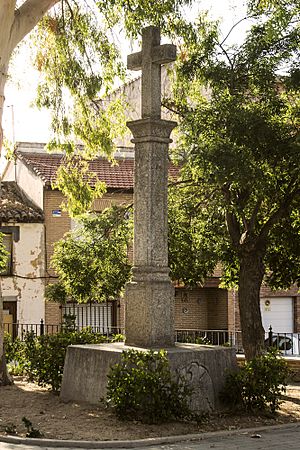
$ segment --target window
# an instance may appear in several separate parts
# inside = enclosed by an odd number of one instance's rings
[[[8,256],[7,260],[6,269],[0,273],[2,274],[0,275],[11,275],[12,273],[12,254],[13,244],[12,246],[13,241],[13,237],[11,233],[3,233],[3,243],[5,248],[9,255]]]

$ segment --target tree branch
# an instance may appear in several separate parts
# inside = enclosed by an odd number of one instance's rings
[[[231,239],[234,246],[237,247],[239,246],[241,237],[241,233],[239,224],[235,214],[234,213],[227,210],[226,213],[226,218],[227,228]]]
[[[296,197],[296,196],[300,194],[300,190],[298,187],[293,190],[288,190],[289,192],[284,198],[277,210],[274,212],[263,226],[260,233],[258,241],[260,242],[264,241],[267,237],[270,230],[288,211],[290,207],[292,202]]]
[[[222,51],[229,63],[231,69],[233,72],[234,67],[230,57],[229,58],[229,54],[225,49],[222,44],[223,43],[218,43],[218,45]]]
[[[15,19],[12,27],[10,43],[11,43],[11,50],[13,50],[18,44],[37,24],[50,8],[56,4],[60,0],[26,0],[21,6],[20,8],[15,11]]]
[[[168,183],[168,187],[173,187],[184,184],[184,185],[195,186],[199,184],[193,181],[193,179],[186,179],[188,180],[171,181]]]
[[[220,45],[223,45],[232,32],[236,26],[237,26],[242,22],[248,19],[254,18],[256,16],[246,16],[244,17],[237,22],[232,26],[227,34],[223,40]]]
[[[226,222],[228,231],[232,242],[235,247],[238,247],[240,242],[241,234],[240,226],[237,219],[235,214],[227,208],[225,215],[226,213]],[[230,184],[228,183],[223,185],[221,190],[224,196],[225,202],[227,203],[228,207],[230,207],[231,201]]]
[[[184,112],[183,109],[179,110],[180,109],[174,109],[176,105],[175,104],[174,102],[168,101],[168,99],[163,99],[160,105],[167,109],[171,112],[183,118],[185,117],[185,114],[183,113],[191,113],[192,111],[193,110],[188,110],[186,107]]]
[[[257,215],[261,206],[262,202],[262,200],[263,199],[259,198],[256,203],[251,216],[249,223],[249,228],[250,232],[252,232],[255,226],[256,218],[257,220]]]

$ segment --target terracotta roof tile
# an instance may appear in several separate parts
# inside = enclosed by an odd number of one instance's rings
[[[1,182],[0,211],[0,221],[7,223],[11,222],[24,223],[42,223],[44,219],[43,211],[34,204],[26,195],[15,182],[11,181],[12,182]]]
[[[118,189],[133,190],[134,158],[120,159],[116,159],[117,165],[112,165],[106,158],[99,158],[90,162],[90,170],[95,173],[100,181],[104,181],[109,189]],[[41,178],[46,185],[50,185],[55,179],[56,172],[62,161],[63,155],[51,154],[21,152],[17,152],[18,157],[37,175]],[[177,167],[171,165],[169,169],[169,175],[172,177],[177,177],[179,171]]]

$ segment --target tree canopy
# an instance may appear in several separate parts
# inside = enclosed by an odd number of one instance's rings
[[[100,0],[39,0],[10,1],[4,0],[0,5],[0,148],[2,148],[2,117],[4,98],[4,90],[8,74],[11,56],[27,34],[32,31],[35,67],[41,72],[41,80],[36,98],[38,107],[46,107],[51,111],[52,119],[53,139],[47,144],[48,150],[61,150],[65,152],[65,166],[73,165],[72,156],[79,152],[85,161],[104,154],[112,159],[115,148],[114,139],[126,131],[125,118],[121,99],[108,102],[105,97],[119,82],[124,82],[126,70],[122,56],[122,40],[137,38],[144,26],[152,24],[159,26],[165,33],[171,33],[180,17],[180,7],[189,0],[158,0],[153,8],[152,2],[125,0],[104,1]],[[82,197],[87,193],[86,202],[90,199],[91,204],[93,191],[97,197],[102,187],[98,185],[95,191],[82,190],[84,177],[80,170],[72,180],[66,176],[67,172],[62,165],[58,173],[59,182],[57,186],[72,200],[69,206],[78,209]],[[74,192],[79,192],[81,197],[76,203]],[[78,147],[79,142],[84,145]]]
[[[128,251],[132,241],[132,221],[125,207],[114,207],[104,210],[101,214],[82,216],[76,228],[66,234],[64,238],[55,243],[51,264],[59,276],[59,282],[62,289],[51,291],[51,298],[60,301],[68,296],[79,302],[98,301],[107,301],[118,297],[130,275],[131,265],[128,259]]]
[[[178,113],[181,141],[175,152],[175,156],[183,166],[180,181],[173,189],[173,196],[180,226],[176,225],[179,238],[186,239],[189,244],[178,247],[176,260],[171,255],[171,267],[174,272],[180,269],[181,260],[194,260],[190,253],[195,249],[197,262],[201,250],[199,270],[190,272],[195,282],[210,273],[215,263],[221,260],[224,271],[224,280],[229,284],[238,286],[241,320],[246,356],[252,357],[262,349],[264,336],[259,306],[259,292],[263,278],[267,276],[269,284],[275,287],[288,287],[294,282],[300,283],[299,273],[300,265],[299,218],[300,194],[299,175],[299,97],[299,49],[300,35],[298,10],[281,18],[277,9],[261,16],[256,13],[252,18],[252,24],[243,43],[239,45],[227,45],[227,37],[221,39],[218,24],[209,21],[205,15],[200,16],[194,25],[190,27],[186,44],[177,65],[177,82],[174,92],[174,99],[166,104]]]

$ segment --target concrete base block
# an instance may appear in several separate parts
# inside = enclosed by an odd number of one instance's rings
[[[196,413],[210,412],[220,408],[219,394],[224,385],[226,372],[237,369],[235,349],[211,346],[201,346],[194,344],[176,344],[176,347],[166,348],[173,373],[183,375],[193,389],[190,408]],[[62,386],[60,396],[62,401],[86,402],[94,405],[98,404],[101,398],[105,398],[106,394],[107,376],[112,365],[120,362],[122,351],[132,348],[145,351],[148,349],[126,346],[122,343],[113,343],[111,344],[87,345],[77,345],[68,347],[65,363]]]

